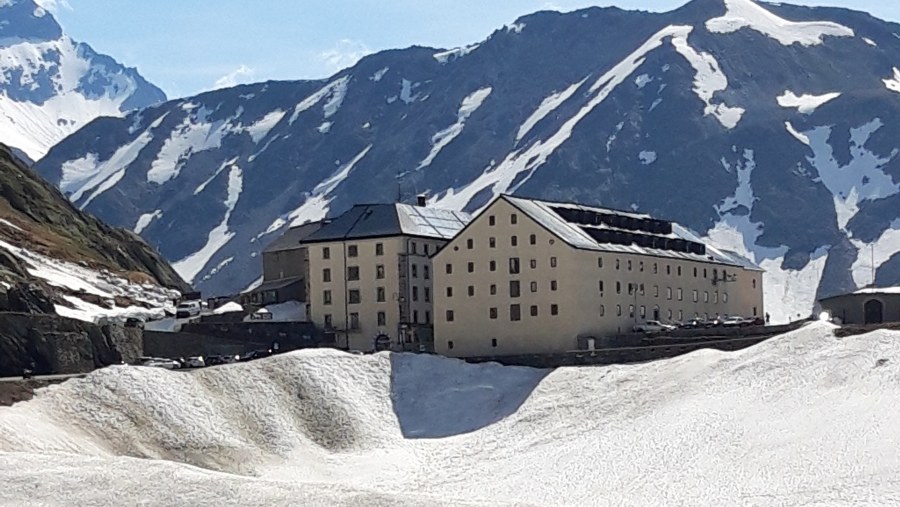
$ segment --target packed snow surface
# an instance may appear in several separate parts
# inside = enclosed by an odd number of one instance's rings
[[[798,96],[793,91],[786,90],[781,96],[777,97],[777,102],[781,107],[790,108],[796,108],[801,114],[810,114],[822,105],[837,98],[842,94],[835,92],[818,95],[805,94]]]
[[[325,349],[296,352],[257,361],[182,373],[142,367],[112,367],[37,392],[35,399],[0,411],[0,504],[133,505],[143,503],[247,505],[315,504],[320,505],[614,505],[891,505],[900,501],[900,458],[895,451],[900,441],[900,386],[900,333],[885,330],[842,338],[833,337],[833,325],[819,322],[739,352],[700,351],[674,359],[635,365],[541,370],[464,362],[426,355],[388,354],[357,356]]]
[[[798,43],[805,46],[818,45],[823,43],[824,36],[850,37],[854,36],[854,31],[847,27],[836,23],[820,21],[806,22],[793,22],[782,18],[761,7],[751,0],[724,0],[727,10],[724,16],[711,19],[706,22],[706,27],[710,32],[719,33],[732,33],[744,28],[749,28],[776,40],[786,46]]]

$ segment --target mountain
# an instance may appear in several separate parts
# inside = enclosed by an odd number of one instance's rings
[[[9,147],[0,145],[0,290],[0,310],[40,313],[53,313],[90,322],[98,317],[132,314],[161,315],[178,292],[190,289],[159,254],[134,233],[105,225],[97,219],[77,209],[59,192],[13,156]]]
[[[851,10],[754,3],[749,0],[695,0],[664,14],[595,7],[570,13],[540,12],[521,18],[478,44],[447,51],[419,47],[375,53],[327,80],[261,83],[216,91],[143,109],[121,118],[99,118],[55,146],[36,166],[39,173],[61,188],[77,206],[141,234],[160,249],[185,279],[211,294],[241,290],[259,276],[258,252],[289,225],[340,213],[356,202],[383,202],[427,192],[433,205],[476,211],[501,192],[636,210],[680,222],[727,248],[743,253],[766,268],[766,304],[774,322],[809,315],[816,298],[870,283],[873,255],[877,283],[900,283],[900,121],[900,26]]]
[[[108,56],[96,53],[89,45],[74,41],[66,35],[51,14],[31,0],[0,0],[0,142],[16,147],[32,159],[37,160],[54,144],[99,116],[121,116],[127,111],[163,102],[167,98],[162,91],[149,83],[134,69],[124,67]]]

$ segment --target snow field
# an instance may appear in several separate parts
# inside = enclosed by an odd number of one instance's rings
[[[172,503],[190,503],[190,491],[205,491],[204,501],[232,502],[232,490],[260,491],[248,504],[266,504],[290,492],[325,503],[344,501],[350,494],[382,499],[385,504],[469,500],[491,504],[516,503],[540,505],[827,505],[890,504],[900,501],[899,413],[900,333],[885,331],[836,339],[829,324],[816,323],[734,354],[705,350],[668,360],[634,365],[546,370],[466,363],[434,356],[380,354],[360,357],[329,350],[305,350],[254,362],[182,373],[137,367],[113,367],[39,391],[34,400],[0,410],[0,463],[18,463],[0,468],[4,486],[0,498],[11,504],[37,498],[59,501],[59,491],[66,491],[66,501],[113,505],[122,499],[173,499]],[[165,473],[180,480],[153,481]]]
[[[854,30],[834,22],[794,22],[783,19],[760,6],[752,0],[725,0],[727,11],[724,16],[708,20],[705,25],[710,32],[727,34],[746,28],[754,30],[776,40],[786,46],[798,43],[804,46],[809,46],[822,44],[824,36],[847,37],[854,37]]]

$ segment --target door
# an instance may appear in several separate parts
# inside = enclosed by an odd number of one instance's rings
[[[865,319],[865,324],[879,324],[883,322],[883,305],[881,301],[875,299],[871,299],[865,303],[864,307]]]

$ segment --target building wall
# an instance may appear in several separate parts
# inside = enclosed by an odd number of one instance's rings
[[[763,315],[762,272],[712,264],[633,254],[620,254],[574,249],[501,198],[480,215],[433,259],[435,267],[435,350],[442,354],[459,357],[565,352],[578,348],[578,336],[604,337],[630,331],[635,324],[655,318],[654,309],[659,308],[659,321],[685,320],[696,316]],[[721,279],[723,268],[733,281],[712,283],[714,273]],[[519,274],[510,274],[510,258],[518,258]],[[518,281],[519,297],[512,297],[510,281]],[[512,305],[519,305],[520,320],[512,320]],[[495,225],[490,225],[490,216],[495,216]],[[489,246],[492,236],[496,242],[494,247]],[[514,235],[518,245],[511,244]]]
[[[390,337],[392,347],[399,350],[405,342],[414,343],[418,325],[430,331],[432,315],[432,270],[429,256],[435,252],[445,241],[399,236],[382,238],[309,244],[309,298],[311,320],[321,328],[328,328],[328,315],[335,330],[335,340],[338,346],[355,350],[374,351],[374,340],[377,335],[384,334]],[[348,280],[348,270],[351,266],[359,269],[359,280]],[[350,291],[359,291],[359,303],[350,303]],[[357,257],[348,256],[351,245],[357,248]],[[330,291],[331,303],[325,305],[325,291]],[[379,288],[384,288],[384,301],[378,301]],[[405,289],[401,291],[401,269],[405,276]],[[323,253],[325,248],[329,248],[330,258],[325,260]],[[383,266],[384,278],[378,278],[379,266]],[[330,282],[325,281],[325,269],[330,270]],[[377,244],[382,244],[383,254],[377,255]],[[384,314],[383,326],[378,321],[380,311]],[[401,320],[401,310],[407,315]]]
[[[842,323],[860,325],[865,323],[865,304],[872,299],[882,302],[883,313],[883,322],[900,322],[900,294],[879,293],[881,294],[850,294],[822,300],[821,304],[824,310],[830,313],[832,317],[841,319]]]
[[[263,266],[263,273],[264,281],[280,280],[286,278],[306,276],[306,266],[308,259],[308,252],[306,248],[297,248],[290,250],[285,250],[273,252],[262,252]]]

